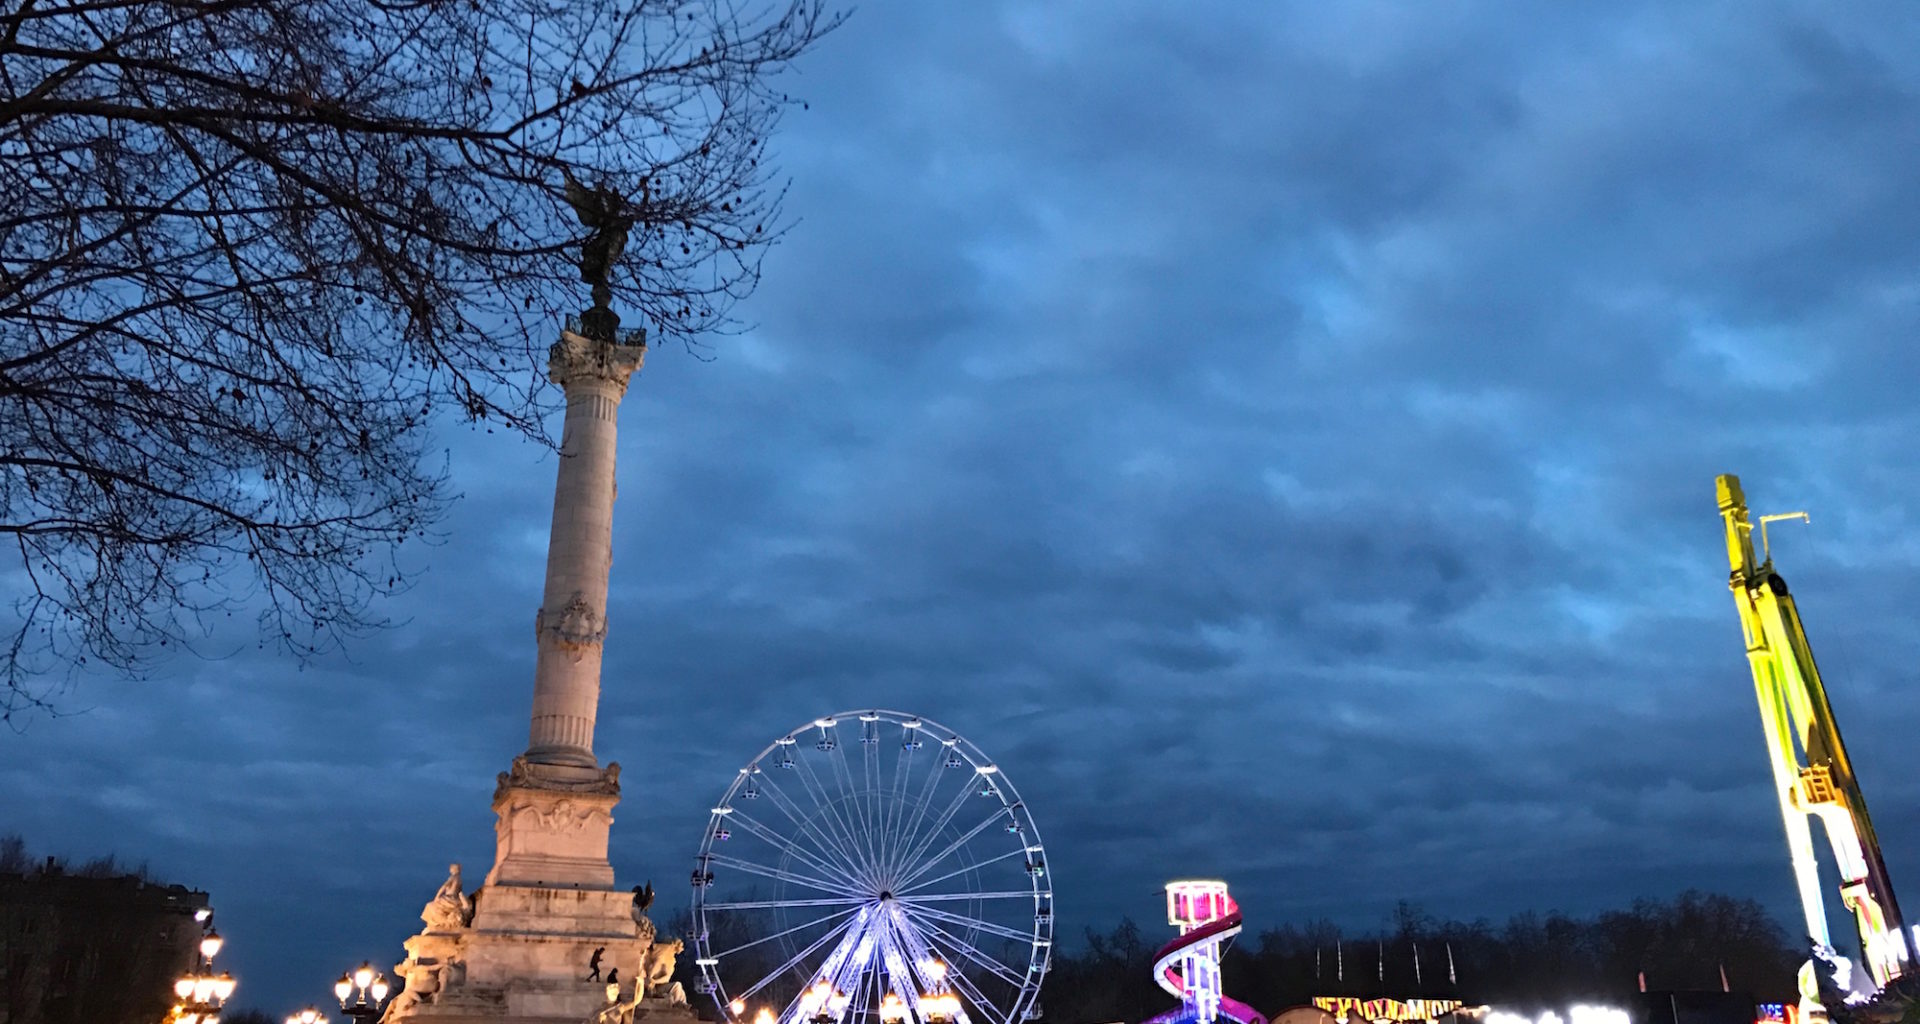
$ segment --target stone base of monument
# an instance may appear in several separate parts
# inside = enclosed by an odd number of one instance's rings
[[[655,928],[644,912],[652,895],[615,890],[606,851],[612,809],[618,798],[618,766],[582,772],[528,764],[517,758],[512,771],[501,774],[493,805],[498,817],[496,863],[485,884],[468,897],[461,888],[457,868],[421,916],[426,930],[406,941],[407,959],[394,967],[406,987],[389,1005],[382,1024],[623,1024],[643,1018],[662,1024],[697,1020],[683,1000],[670,999],[665,987],[683,943],[674,939],[656,940]],[[607,977],[618,977],[622,993],[617,1003],[608,999]],[[651,978],[657,991],[634,992]]]

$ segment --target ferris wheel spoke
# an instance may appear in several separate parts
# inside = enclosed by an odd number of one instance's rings
[[[928,887],[991,864],[1025,855],[1029,852],[1022,847],[974,863],[968,864],[935,878],[924,881],[910,887],[903,888],[899,898],[910,900],[912,894]],[[1026,894],[1031,895],[1032,889]]]
[[[712,863],[772,879],[806,886],[821,892],[844,893],[845,887],[778,868],[770,867],[726,855],[712,854],[708,858]]]
[[[796,842],[789,840],[765,824],[737,810],[731,817],[750,834],[783,851],[789,856],[799,860],[826,876],[843,883],[850,889],[860,889],[859,884],[844,866],[827,859],[829,855],[822,851],[810,850]]]
[[[811,767],[805,759],[796,759],[795,771],[802,789],[814,803],[815,813],[805,816],[824,846],[833,851],[836,858],[847,865],[850,874],[867,884],[871,884],[871,866],[863,863],[849,826],[828,797]]]
[[[821,873],[841,882],[849,889],[862,888],[849,872],[842,867],[831,863],[795,843],[790,842],[767,826],[736,808],[730,817],[750,833],[809,865]]]
[[[909,851],[900,863],[899,869],[904,870],[914,864],[932,844],[964,805],[972,791],[971,785],[962,787],[953,800],[937,820],[915,837],[915,842],[909,847]]]
[[[1035,937],[1031,931],[1022,932],[993,922],[954,914],[924,905],[911,905],[906,908],[910,919],[915,919],[917,924],[925,924],[917,919],[922,916],[968,930],[976,930],[1021,942],[1031,943]]]
[[[863,790],[865,797],[870,835],[877,840],[881,833],[881,806],[878,800],[878,787],[876,781],[878,770],[878,718],[868,721],[864,716],[861,721],[861,756],[865,784]],[[876,846],[876,863],[879,859],[879,851]]]
[[[799,780],[803,791],[812,802],[817,814],[805,816],[811,819],[819,816],[823,826],[838,825],[845,829],[845,823],[838,811],[835,803],[812,768],[809,759],[802,757],[792,757],[793,750],[788,753],[793,763],[789,766]],[[835,835],[834,839],[836,843],[844,842],[852,833],[848,830],[842,835]]]
[[[761,937],[723,951],[710,954],[714,959],[718,960],[772,940],[843,917],[847,919],[834,927],[821,939],[819,944],[823,944],[826,939],[844,930],[852,921],[856,920],[859,907],[853,907],[790,927]],[[817,946],[809,947],[809,951]],[[756,992],[759,986],[754,986]]]
[[[929,771],[917,798],[913,803],[913,817],[906,821],[897,836],[895,857],[891,858],[886,868],[889,874],[896,872],[902,866],[899,853],[904,853],[933,800],[944,770],[939,763],[929,764]]]
[[[836,742],[832,751],[836,781],[840,783],[849,809],[849,814],[859,825],[858,833],[863,842],[863,847],[870,863],[877,865],[879,861],[874,844],[875,828],[854,781],[843,745]]]
[[[871,742],[863,742],[864,747],[863,760],[867,776],[867,795],[874,825],[873,832],[876,851],[876,865],[885,865],[888,856],[887,825],[891,815],[892,802],[889,791],[882,789],[883,772],[880,763],[880,742],[876,722],[874,735]]]
[[[828,943],[839,937],[844,944],[844,935],[864,918],[850,915],[846,920],[841,922],[806,946],[757,982],[739,994],[736,998],[750,999],[768,985],[777,980]],[[787,1004],[790,1011],[797,998]],[[787,1019],[784,1010],[780,1019]]]
[[[914,881],[963,847],[987,828],[1003,820],[1002,815],[997,812],[974,826],[952,842],[938,854],[921,862],[899,880],[899,888],[908,889]],[[1024,840],[1018,852],[1024,852]]]
[[[841,865],[843,872],[856,878],[860,872],[859,866],[849,859],[839,840],[829,834],[799,807],[798,803],[776,782],[769,778],[765,791],[776,807],[794,826],[798,835],[812,838],[820,855]]]
[[[718,910],[731,911],[736,910],[839,906],[858,906],[872,901],[864,897],[783,900],[704,902],[700,905],[704,910],[713,911]]]
[[[825,815],[825,819],[836,823],[840,831],[839,841],[844,843],[843,854],[850,861],[857,865],[861,863],[860,853],[861,845],[856,837],[856,831],[850,819],[844,815],[838,801],[831,799],[825,786],[819,779],[808,759],[802,758],[796,760],[797,768],[810,792],[816,790],[815,799]],[[871,875],[870,862],[861,873]]]
[[[1006,965],[981,952],[955,935],[929,922],[922,922],[921,927],[927,928],[931,934],[943,940],[964,958],[1009,984],[1018,986],[1023,983],[1023,978]]]
[[[906,744],[918,741],[917,729],[903,730],[909,736],[902,740],[902,748],[895,760],[893,781],[888,791],[891,798],[888,803],[890,813],[883,819],[882,833],[888,849],[882,863],[890,860],[895,840],[894,832],[907,812],[904,803],[907,782],[911,775],[914,748]]]
[[[967,892],[910,895],[896,895],[896,899],[903,903],[914,904],[937,902],[949,902],[983,900],[1010,900],[1015,899],[1030,900],[1047,896],[1048,892],[1029,889],[979,893]]]

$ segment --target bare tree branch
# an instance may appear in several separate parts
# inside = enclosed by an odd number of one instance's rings
[[[766,145],[790,99],[773,83],[838,20],[816,0],[569,0],[368,3],[364,0],[22,0],[0,15],[0,527],[18,557],[1,578],[17,618],[0,638],[0,721],[50,706],[49,697],[81,664],[141,675],[169,648],[203,649],[212,623],[238,612],[257,616],[261,639],[304,658],[383,624],[377,600],[408,585],[395,549],[428,536],[448,505],[444,468],[424,458],[427,426],[449,412],[538,437],[549,400],[540,364],[561,316],[586,304],[572,257],[584,234],[561,197],[564,173],[630,197],[635,226],[613,283],[616,303],[661,339],[687,343],[734,326],[732,307],[758,284],[761,255],[780,235],[782,194]]]

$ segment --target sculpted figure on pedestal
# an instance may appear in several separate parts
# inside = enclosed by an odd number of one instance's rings
[[[385,1021],[397,1020],[420,1005],[431,1004],[441,989],[442,968],[438,965],[423,963],[416,959],[410,959],[395,966],[394,973],[405,981],[404,989],[389,1002],[380,1020]]]
[[[661,996],[669,996],[668,987],[672,982],[677,956],[684,948],[684,942],[678,938],[653,943],[645,955],[642,971],[646,991]]]
[[[583,1024],[633,1024],[636,1009],[641,1001],[642,995],[640,986],[636,984],[632,997],[627,1001],[622,1001],[619,996],[619,985],[610,983],[607,987],[608,1004],[586,1020]]]
[[[634,886],[631,914],[636,927],[637,939],[642,946],[651,944],[656,934],[655,926],[648,916],[647,911],[654,901],[655,895],[650,882],[643,886]]]
[[[470,924],[473,912],[473,903],[462,887],[460,864],[450,864],[449,876],[423,910],[421,916],[428,932],[460,930]]]

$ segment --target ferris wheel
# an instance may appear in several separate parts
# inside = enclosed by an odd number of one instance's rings
[[[1053,930],[1053,901],[1044,848],[1029,812],[1005,774],[973,744],[934,722],[893,711],[872,710],[826,716],[779,737],[745,765],[713,808],[692,872],[692,938],[702,991],[713,995],[724,1020],[736,1024],[1019,1024],[1036,1014],[1039,987],[1048,968]]]

